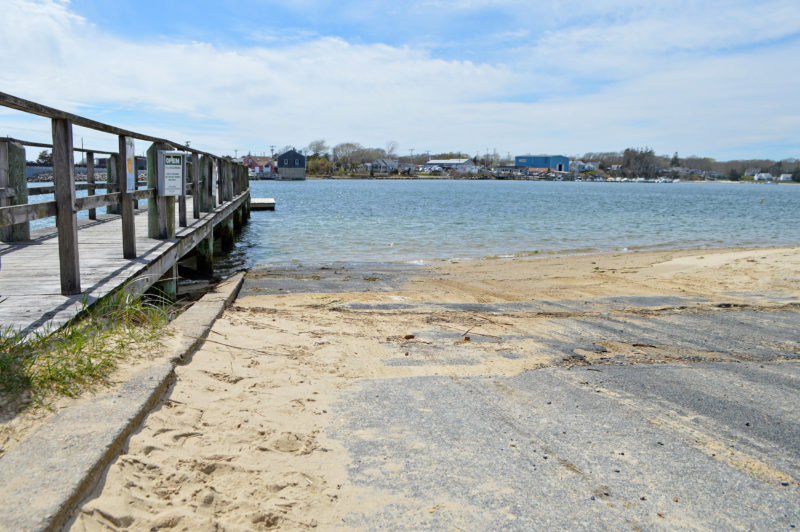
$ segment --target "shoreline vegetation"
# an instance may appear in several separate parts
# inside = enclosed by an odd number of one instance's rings
[[[178,312],[178,307],[157,294],[134,297],[124,290],[120,290],[83,311],[75,320],[56,330],[23,334],[8,328],[0,330],[0,458],[5,454],[21,433],[25,434],[64,406],[108,390],[130,366],[138,364],[160,348],[166,332],[165,328]]]

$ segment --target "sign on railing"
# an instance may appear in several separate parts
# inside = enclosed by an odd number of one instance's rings
[[[186,153],[175,151],[162,151],[158,151],[158,163],[157,188],[159,196],[183,196],[185,192],[185,169]]]
[[[125,163],[126,173],[125,179],[126,183],[126,190],[128,193],[132,193],[136,191],[137,174],[135,160],[134,139],[131,137],[125,137],[125,146],[126,150],[125,157],[126,165]]]

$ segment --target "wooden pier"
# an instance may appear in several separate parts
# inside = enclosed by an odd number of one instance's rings
[[[249,218],[250,200],[247,169],[231,160],[162,139],[122,129],[31,102],[0,92],[0,105],[51,119],[53,136],[53,145],[0,138],[0,321],[0,333],[10,328],[23,334],[53,330],[75,317],[80,311],[120,288],[139,295],[157,283],[169,297],[177,292],[177,262],[194,254],[198,270],[208,274],[212,269],[216,238],[224,252],[233,249],[234,235]],[[41,193],[41,189],[28,189],[25,176],[25,146],[52,147],[55,201],[28,203],[28,194]],[[181,191],[168,196],[158,181],[158,152],[180,150],[184,161]],[[117,136],[118,153],[75,148],[72,144],[73,124]],[[138,182],[130,144],[134,138],[152,143],[147,153],[147,183],[143,189]],[[74,151],[86,152],[88,185],[74,184]],[[109,154],[107,182],[94,182],[94,152]],[[31,230],[30,221],[55,216],[55,226]],[[76,189],[89,188],[88,197],[76,198]],[[88,211],[88,219],[77,219],[80,211]],[[96,194],[98,189],[106,189],[106,194]]]

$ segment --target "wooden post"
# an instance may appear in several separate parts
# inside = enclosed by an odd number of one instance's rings
[[[85,153],[86,162],[87,168],[87,183],[89,184],[88,195],[91,196],[96,194],[96,188],[94,187],[95,179],[94,156],[93,152],[90,151]],[[96,220],[96,209],[89,209],[88,217],[92,220]]]
[[[212,211],[217,208],[217,195],[219,192],[219,181],[222,174],[222,162],[218,159],[211,159],[211,170],[209,182],[208,194],[211,199],[211,209]],[[217,169],[217,177],[214,179],[214,170]]]
[[[160,239],[175,238],[175,197],[156,196],[156,199],[151,198],[148,202],[148,237]],[[161,150],[167,150],[171,147],[163,143],[153,143],[147,152],[147,170],[148,188],[157,188],[157,167],[158,161],[157,152]]]
[[[224,197],[224,202],[230,201],[232,197],[232,188],[235,168],[235,164],[228,161],[226,163],[225,186],[223,197]]]
[[[211,199],[211,180],[213,176],[213,170],[214,158],[207,156],[203,156],[203,167],[202,198],[203,212],[209,212],[213,211]]]
[[[194,151],[192,158],[191,172],[192,176],[192,189],[193,211],[193,219],[199,219],[200,213],[200,179],[201,175],[200,154],[195,152]]]
[[[219,232],[221,243],[221,248],[223,252],[231,252],[234,248],[234,224],[231,216],[219,223]]]
[[[233,211],[232,216],[233,227],[233,231],[238,234],[241,231],[243,223],[242,220],[242,208],[240,207]]]
[[[177,262],[165,273],[159,281],[155,283],[155,287],[162,292],[162,294],[168,301],[175,301],[177,297],[177,291],[178,269]]]
[[[223,159],[218,160],[219,167],[218,178],[217,193],[214,199],[218,202],[215,204],[220,205],[224,203],[224,197],[226,186],[226,179],[228,166],[228,162]]]
[[[118,143],[119,155],[115,158],[116,165],[111,165],[112,159],[110,156],[109,161],[108,170],[109,176],[113,167],[116,171],[117,177],[116,184],[116,188],[120,193],[120,204],[117,208],[117,212],[121,213],[122,221],[123,257],[127,259],[136,258],[135,209],[135,200],[132,194],[128,191],[127,182],[126,154],[127,148],[126,137],[121,134],[118,138]],[[134,156],[134,173],[137,174],[135,162]]]
[[[182,194],[178,197],[179,211],[179,223],[180,227],[187,227],[187,216],[186,193],[187,182],[189,175],[188,155],[184,155],[183,177]]]
[[[72,121],[67,119],[52,119],[52,126],[53,148],[52,152],[55,187],[56,213],[56,223],[58,234],[61,291],[62,295],[72,295],[81,294],[77,226],[77,213],[75,209],[74,168],[73,152]]]
[[[119,188],[119,183],[120,181],[118,177],[119,167],[119,157],[115,154],[111,154],[108,159],[107,166],[107,193],[117,192],[121,192]],[[121,203],[116,205],[108,205],[106,208],[106,214],[121,214]]]
[[[226,201],[231,201],[233,197],[234,185],[238,171],[239,165],[237,164],[230,164],[229,167],[227,183],[226,190]]]
[[[22,145],[12,142],[0,142],[0,206],[6,206],[24,204],[28,203],[27,182],[25,163],[25,151]],[[0,232],[1,239],[6,242],[30,240],[30,222],[25,222],[4,227]]]
[[[213,230],[212,234],[207,238],[200,240],[195,248],[196,252],[196,266],[198,272],[209,274],[213,273],[213,261],[214,243]]]

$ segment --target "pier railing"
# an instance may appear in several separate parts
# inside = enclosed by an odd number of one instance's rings
[[[178,222],[181,227],[187,226],[187,197],[192,196],[192,218],[199,219],[202,212],[212,212],[217,206],[231,201],[249,189],[247,168],[228,159],[168,140],[109,125],[0,92],[0,105],[50,119],[52,132],[52,144],[22,141],[11,138],[0,138],[0,236],[4,242],[24,242],[30,240],[30,221],[55,216],[58,240],[61,291],[63,295],[81,294],[79,262],[77,212],[88,211],[89,219],[96,219],[96,210],[105,206],[110,214],[120,214],[122,221],[122,256],[128,259],[136,259],[135,210],[138,201],[146,199],[148,212],[148,237],[162,239],[175,238],[175,196],[158,196],[156,187],[158,150],[177,150],[187,153],[191,160],[186,166],[186,188],[177,199],[179,211]],[[53,186],[28,189],[27,183],[24,146],[52,148]],[[78,148],[73,145],[73,125],[117,136],[119,151],[115,152]],[[147,154],[147,182],[128,186],[130,139],[152,142]],[[84,152],[87,164],[86,184],[75,184],[74,152]],[[94,157],[97,153],[109,155],[106,182],[95,182]],[[56,198],[52,201],[29,203],[29,195],[52,193]],[[76,190],[89,190],[86,197],[76,197]],[[97,189],[106,189],[106,194],[96,194]],[[139,175],[133,163],[134,176]]]

